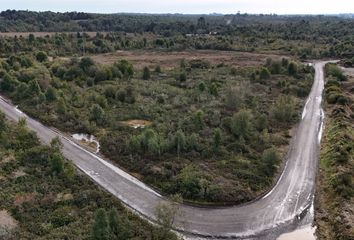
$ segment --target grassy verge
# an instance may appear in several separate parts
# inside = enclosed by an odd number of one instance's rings
[[[341,74],[339,69],[332,65],[326,67],[326,71],[328,79],[325,89],[327,104],[326,108],[327,116],[326,128],[322,145],[320,161],[320,170],[317,185],[315,219],[317,227],[317,234],[320,239],[353,239],[354,233],[354,183],[353,179],[354,161],[354,129],[353,125],[354,121],[353,96],[354,79],[351,77],[348,78]]]

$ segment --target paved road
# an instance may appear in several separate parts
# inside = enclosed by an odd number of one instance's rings
[[[323,113],[321,108],[322,92],[324,85],[323,67],[325,62],[314,64],[316,71],[314,83],[303,112],[302,119],[292,140],[284,171],[275,187],[261,199],[245,205],[240,206],[217,208],[202,208],[184,205],[179,208],[175,223],[176,228],[185,232],[213,238],[219,237],[242,238],[248,236],[265,236],[271,232],[279,231],[297,223],[297,219],[301,218],[305,210],[309,208],[312,204],[320,138],[322,133]],[[162,196],[144,184],[107,161],[87,151],[55,131],[28,117],[12,105],[1,99],[0,108],[9,118],[16,121],[21,117],[27,117],[28,127],[37,132],[38,136],[44,143],[48,143],[53,137],[58,136],[62,139],[64,156],[73,161],[76,166],[88,175],[96,182],[121,200],[140,214],[150,219],[155,220],[155,210],[158,203],[166,201]]]

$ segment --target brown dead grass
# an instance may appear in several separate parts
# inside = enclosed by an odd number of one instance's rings
[[[34,201],[35,197],[36,197],[36,193],[26,193],[28,194],[24,194],[16,196],[14,201],[14,205],[16,206],[20,206],[24,203],[26,202],[30,202]]]
[[[264,63],[267,58],[279,59],[283,56],[276,55],[262,54],[253,53],[229,51],[205,50],[182,51],[176,52],[154,51],[118,51],[114,53],[100,54],[90,56],[95,62],[102,64],[111,64],[120,60],[125,59],[131,61],[135,67],[140,69],[146,66],[152,67],[158,65],[165,69],[170,69],[179,65],[181,60],[185,59],[186,61],[198,59],[207,61],[214,65],[224,63],[236,67],[247,67],[258,66]]]

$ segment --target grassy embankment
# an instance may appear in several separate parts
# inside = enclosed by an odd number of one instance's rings
[[[317,227],[317,234],[320,239],[336,239],[345,240],[354,239],[354,146],[354,76],[345,77],[340,69],[333,65],[327,65],[326,69],[327,81],[325,88],[326,106],[326,113],[327,118],[320,159],[320,170],[317,183],[316,204],[315,219]]]

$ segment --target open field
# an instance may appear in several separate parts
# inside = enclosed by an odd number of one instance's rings
[[[275,60],[278,60],[285,56],[266,54],[261,54],[244,52],[230,51],[204,50],[192,51],[180,51],[178,52],[174,51],[170,52],[164,51],[118,51],[114,53],[91,55],[91,58],[98,63],[105,64],[112,64],[122,59],[125,59],[134,63],[134,67],[141,68],[145,66],[154,66],[159,65],[164,68],[169,69],[179,66],[180,62],[183,60],[189,61],[198,59],[210,62],[212,65],[225,64],[232,67],[254,67],[263,64],[267,58],[271,58]]]

